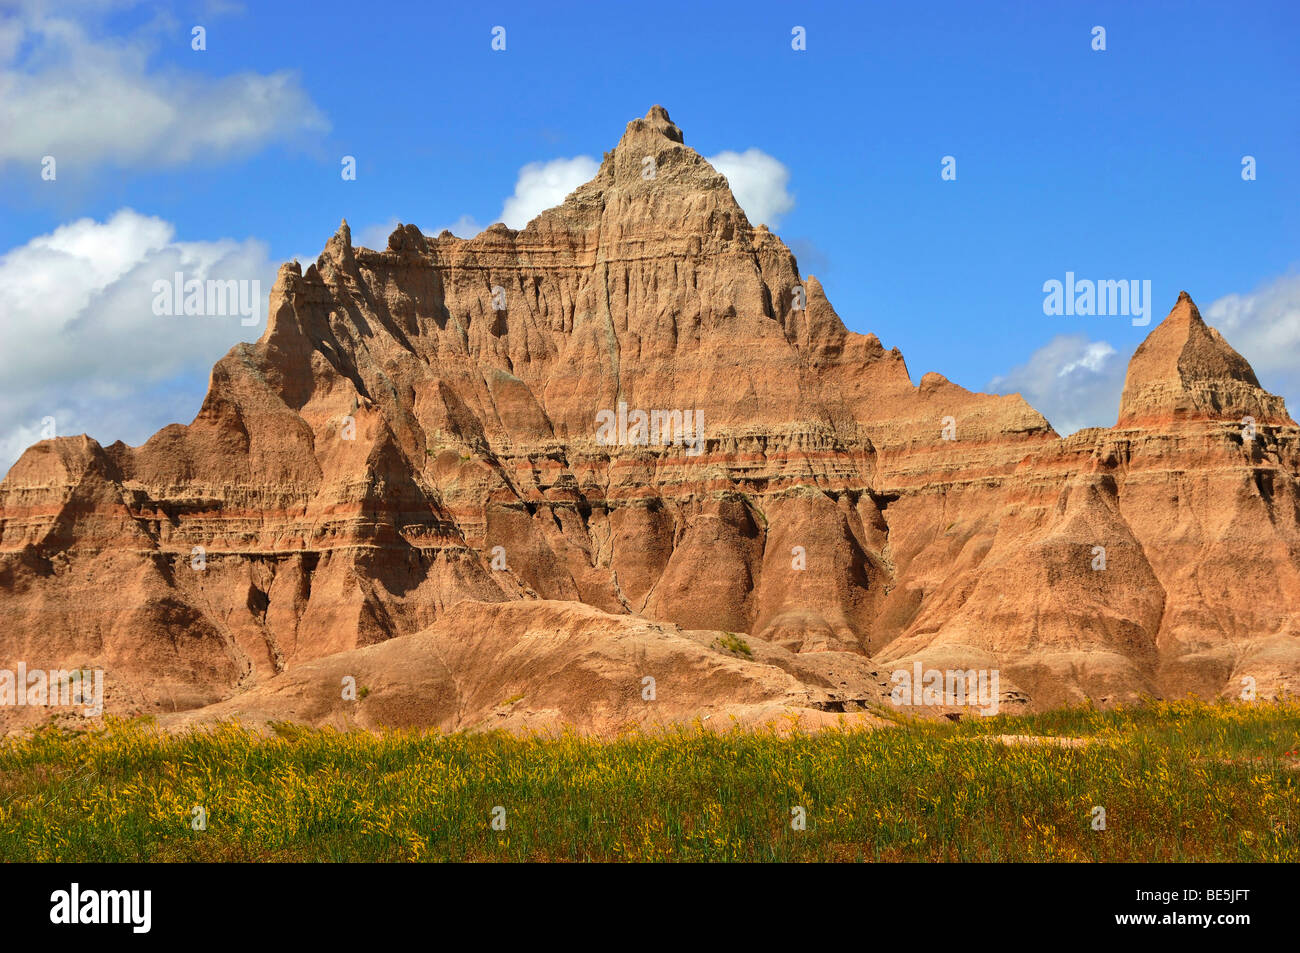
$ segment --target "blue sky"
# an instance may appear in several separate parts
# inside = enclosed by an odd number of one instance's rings
[[[1300,3],[706,4],[176,3],[169,6],[71,0],[0,9],[0,179],[0,281],[57,284],[68,254],[136,242],[143,251],[52,314],[0,286],[3,334],[35,338],[4,372],[0,466],[7,467],[47,405],[62,417],[59,430],[138,443],[165,421],[191,419],[206,387],[207,368],[236,340],[261,334],[232,322],[186,338],[173,360],[139,343],[149,324],[99,317],[131,298],[119,284],[163,269],[162,252],[271,276],[279,260],[317,254],[344,216],[359,236],[400,218],[430,231],[458,221],[495,222],[527,164],[598,156],[617,142],[626,122],[660,102],[701,154],[760,149],[788,179],[767,184],[793,204],[774,225],[850,327],[902,349],[914,380],[933,369],[972,389],[1020,389],[1058,425],[1112,422],[1125,360],[1147,332],[1123,317],[1043,315],[1043,283],[1073,270],[1079,277],[1151,280],[1157,322],[1186,288],[1275,391],[1300,401],[1300,121]],[[86,357],[87,351],[141,361],[123,380]],[[85,241],[39,241],[84,218]],[[41,181],[41,158],[57,157],[57,181]],[[341,156],[357,157],[357,180],[341,180]],[[205,26],[207,50],[191,50],[192,26]],[[943,156],[956,157],[956,181],[940,179]],[[807,50],[791,50],[793,26],[806,27]],[[490,49],[495,25],[506,27],[506,51]],[[1257,179],[1242,180],[1244,155],[1256,157]],[[1096,25],[1106,28],[1106,50],[1091,49]],[[90,377],[94,400],[69,394]],[[73,382],[59,380],[62,367],[80,368]]]

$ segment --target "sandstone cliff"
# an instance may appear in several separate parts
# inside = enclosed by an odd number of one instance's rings
[[[887,672],[921,660],[927,667],[999,669],[1003,694],[1040,708],[1090,698],[1102,703],[1187,693],[1236,696],[1248,674],[1267,698],[1300,680],[1300,429],[1185,294],[1133,357],[1116,427],[1060,438],[1022,398],[971,393],[932,373],[914,386],[899,352],[846,329],[818,285],[767,227],[751,225],[720,175],[691,149],[660,106],[629,126],[594,178],[518,232],[497,224],[470,241],[399,226],[383,251],[354,247],[345,222],[313,265],[281,267],[260,341],[236,347],[214,367],[207,397],[193,423],[166,427],[137,449],[73,436],[31,447],[0,484],[0,595],[6,608],[0,666],[96,665],[108,671],[110,712],[175,711],[278,695],[313,671],[330,697],[348,666],[388,667],[386,684],[425,694],[428,721],[465,728],[495,720],[503,652],[524,653],[523,706],[511,718],[568,719],[594,729],[641,718],[610,698],[640,699],[642,677],[663,675],[683,689],[664,711],[672,721],[712,707],[744,715],[774,707],[849,710],[888,695]],[[656,440],[664,420],[699,423],[700,442]],[[602,411],[631,421],[612,445],[597,424]],[[654,412],[655,434],[637,443],[636,412]],[[573,700],[606,698],[599,718]],[[739,632],[751,654],[724,648]]]

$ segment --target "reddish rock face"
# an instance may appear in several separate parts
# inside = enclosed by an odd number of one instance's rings
[[[576,713],[553,689],[603,699],[610,684],[639,686],[646,658],[692,682],[668,717],[688,717],[712,697],[718,710],[811,704],[810,685],[862,700],[888,695],[888,672],[913,666],[999,670],[1003,694],[1037,707],[1187,694],[1237,696],[1249,675],[1264,698],[1300,682],[1300,429],[1185,294],[1133,357],[1116,426],[1061,439],[1021,397],[973,394],[932,373],[913,386],[900,353],[846,329],[817,284],[764,226],[752,227],[719,176],[658,107],[631,124],[594,179],[517,232],[498,224],[470,241],[399,226],[382,252],[353,247],[346,222],[304,274],[296,263],[281,267],[261,341],[237,346],[215,366],[205,404],[190,426],[170,425],[139,448],[69,437],[33,445],[0,484],[0,586],[8,623],[0,633],[0,667],[94,665],[107,670],[109,713],[189,710],[253,691],[266,704],[304,663],[345,652],[394,669],[386,683],[401,683],[404,663],[432,696],[454,690],[477,702],[425,706],[430,722],[467,727],[489,719],[486,687],[503,687],[498,652],[524,653],[530,691],[547,695],[544,714],[600,730],[629,714],[610,702],[608,718]],[[490,625],[493,653],[449,652],[460,633],[469,646]],[[753,657],[721,648],[726,633],[743,633]],[[305,669],[334,677],[339,660]]]
[[[1169,316],[1143,341],[1130,362],[1119,413],[1119,426],[1131,426],[1148,423],[1157,427],[1175,418],[1195,418],[1213,420],[1250,418],[1257,423],[1293,425],[1281,399],[1263,390],[1248,362],[1231,347],[1215,329],[1206,325],[1190,296],[1183,291]]]

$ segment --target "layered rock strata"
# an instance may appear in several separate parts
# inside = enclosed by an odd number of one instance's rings
[[[913,384],[900,352],[846,329],[816,281],[767,227],[751,225],[721,176],[691,148],[660,106],[630,125],[593,180],[518,231],[497,224],[470,241],[400,225],[383,251],[355,247],[345,222],[305,272],[295,263],[281,267],[260,341],[234,347],[213,369],[207,397],[192,424],[167,426],[139,448],[70,436],[33,445],[0,483],[0,666],[96,665],[108,672],[110,712],[185,711],[292,684],[295,670],[336,675],[338,653],[426,680],[428,721],[453,727],[491,723],[512,625],[537,671],[568,674],[527,682],[543,719],[572,719],[595,731],[634,716],[614,703],[598,718],[572,700],[637,690],[653,657],[692,682],[669,721],[708,706],[745,714],[793,707],[821,711],[888,698],[888,672],[910,667],[998,670],[1005,697],[1040,708],[1091,699],[1104,704],[1186,694],[1237,696],[1249,676],[1262,698],[1295,688],[1300,671],[1300,429],[1185,294],[1132,358],[1116,426],[1062,438],[1020,397],[971,393],[934,373]],[[809,674],[832,659],[842,679]],[[495,648],[475,653],[487,625]],[[718,647],[746,639],[752,655]]]

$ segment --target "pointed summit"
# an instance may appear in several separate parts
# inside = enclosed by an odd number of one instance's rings
[[[1149,334],[1130,360],[1117,423],[1121,426],[1175,418],[1207,417],[1237,420],[1250,415],[1260,422],[1290,423],[1282,399],[1263,390],[1250,364],[1212,327],[1206,324],[1189,293],[1182,291],[1169,315]]]
[[[355,264],[354,252],[350,227],[344,217],[336,232],[326,243],[319,262],[323,268],[328,261],[351,270]]]
[[[685,177],[693,188],[717,188],[725,185],[725,180],[696,152],[685,145],[682,130],[672,122],[666,109],[656,104],[641,118],[630,121],[614,150],[605,154],[600,173],[611,175],[615,181],[634,187],[652,188],[669,180]]]
[[[542,214],[552,220],[566,220],[570,226],[592,226],[597,219],[613,214],[624,227],[640,217],[649,232],[663,232],[665,223],[671,223],[670,232],[681,237],[685,221],[708,231],[715,226],[724,232],[749,225],[730,190],[727,180],[693,149],[685,145],[683,134],[662,105],[653,105],[644,117],[631,120],[614,149],[606,152],[596,176],[570,194],[563,204]]]
[[[620,147],[634,137],[639,139],[649,135],[661,137],[680,144],[684,144],[684,137],[682,131],[671,120],[667,111],[663,106],[656,104],[651,107],[646,116],[640,119],[635,119],[628,123],[626,131],[620,143]]]
[[[1195,303],[1186,291],[1182,291],[1169,315],[1151,332],[1135,354],[1129,368],[1130,380],[1177,379],[1185,382],[1219,380],[1242,381],[1258,388],[1259,382],[1248,362],[1226,342],[1219,332],[1205,323]]]

